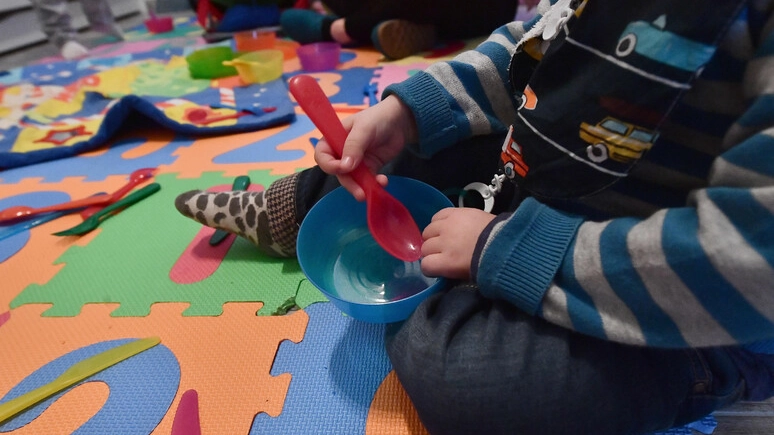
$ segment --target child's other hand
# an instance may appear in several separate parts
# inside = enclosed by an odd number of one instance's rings
[[[378,172],[382,167],[396,157],[403,149],[407,143],[416,141],[417,134],[412,112],[396,97],[390,96],[381,102],[342,121],[344,127],[349,133],[346,139],[342,159],[337,158],[325,140],[321,139],[315,147],[315,160],[324,172],[337,176],[341,184],[360,201],[366,199],[363,191],[347,174],[363,161],[374,174]],[[382,185],[386,185],[387,180],[385,176],[381,175],[376,178]]]
[[[473,208],[445,208],[434,215],[430,223],[423,232],[423,239],[421,268],[423,273],[428,276],[441,276],[453,279],[470,280],[470,268],[476,244],[481,233],[496,216],[482,210]]]

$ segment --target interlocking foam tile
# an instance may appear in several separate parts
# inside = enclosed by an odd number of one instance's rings
[[[70,198],[65,194],[61,192],[31,192],[9,198],[0,198],[0,210],[17,205],[22,204],[33,207],[41,207],[61,202],[68,201]],[[0,240],[0,263],[5,261],[23,248],[29,240],[29,231],[24,231],[13,236]],[[0,224],[0,234],[4,229],[13,227],[13,224]]]
[[[253,132],[224,136],[200,138],[189,147],[178,147],[174,152],[176,159],[167,165],[160,166],[163,172],[179,174],[179,178],[195,178],[200,176],[203,170],[212,171],[222,171],[223,175],[232,179],[253,170],[265,170],[274,175],[288,175],[299,169],[314,166],[313,149],[308,140],[310,133],[308,126],[294,122],[290,124]],[[239,151],[222,161],[221,156],[235,152],[243,148],[249,148],[249,153]]]
[[[50,234],[68,228],[82,221],[77,215],[62,217],[7,239],[0,241],[0,275],[3,281],[0,287],[0,310],[9,307],[10,301],[20,293],[23,288],[33,283],[44,284],[61,269],[63,265],[54,265],[55,260],[67,250],[73,243],[72,239],[63,239]],[[53,204],[64,200],[82,198],[101,191],[112,192],[127,182],[128,170],[120,175],[110,176],[100,181],[87,181],[85,176],[68,177],[59,182],[44,182],[39,178],[26,178],[15,184],[4,184],[0,192],[0,207],[22,204],[41,206]],[[84,243],[94,236],[88,235],[75,243]],[[58,164],[58,160],[49,164]]]
[[[75,158],[62,159],[46,162],[44,172],[38,164],[6,170],[0,173],[0,180],[6,184],[16,183],[29,178],[38,179],[42,182],[55,182],[63,180],[68,177],[83,177],[87,180],[94,181],[103,180],[110,175],[117,174],[126,174],[137,168],[146,167],[156,167],[170,163],[174,160],[173,153],[179,147],[186,147],[192,145],[192,140],[182,136],[176,137],[169,131],[158,129],[158,131],[140,131],[128,132],[112,141],[108,147],[93,152],[82,154]]]
[[[180,381],[176,397],[153,434],[169,435],[182,393],[193,388],[198,392],[201,427],[204,434],[247,434],[256,414],[263,412],[273,416],[280,415],[291,378],[291,374],[269,375],[279,343],[285,340],[301,342],[309,317],[302,309],[285,316],[256,316],[257,303],[225,304],[221,317],[190,317],[180,316],[185,304],[155,304],[148,317],[110,317],[114,305],[98,304],[86,306],[78,317],[41,317],[42,305],[23,306],[13,310],[11,318],[0,328],[0,350],[13,357],[0,359],[0,395],[4,395],[31,373],[62,355],[85,346],[110,340],[155,336],[175,355],[180,367]],[[85,385],[66,394],[38,418],[14,434],[71,433],[60,429],[66,420],[73,430],[91,417],[105,403],[106,393],[93,389],[87,394],[78,394]],[[123,411],[126,416],[109,422],[115,430],[103,430],[102,434],[123,434],[121,427],[137,407],[138,403],[124,403]],[[156,376],[153,369],[138,370],[140,366],[128,364],[135,383],[145,385]],[[160,392],[148,388],[145,392],[149,401]]]
[[[199,416],[198,401],[198,392],[192,389],[187,391],[181,396],[173,423],[171,433],[173,435],[201,435],[201,428]]]
[[[377,391],[371,406],[365,431],[365,435],[396,435],[400,434],[411,435],[428,435],[427,431],[422,424],[407,394],[397,378],[395,372],[391,370]]]
[[[81,435],[91,434],[98,435],[113,433],[145,435],[152,432],[167,412],[177,392],[180,378],[180,368],[174,354],[165,345],[157,345],[89,377],[78,384],[93,382],[102,382],[108,385],[110,392],[108,399],[97,413],[73,433]],[[50,362],[37,370],[18,384],[0,400],[0,403],[13,399],[52,381],[74,364],[108,349],[134,340],[123,339],[98,343],[73,351]],[[27,425],[44,412],[51,404],[69,391],[72,387],[54,395],[24,411],[0,426],[0,432],[10,432]],[[70,427],[73,423],[63,422],[63,425]],[[144,376],[136,376],[140,372]]]
[[[379,60],[383,57],[382,54],[372,47],[359,47],[355,50],[346,48],[341,49],[340,62],[336,70],[319,73],[308,73],[302,69],[298,58],[294,57],[284,62],[283,67],[285,73],[285,77],[289,77],[293,75],[302,73],[317,76],[320,74],[336,74],[342,71],[359,68],[374,68],[379,66]]]
[[[304,340],[299,344],[281,343],[271,373],[277,375],[289,372],[293,377],[280,417],[273,418],[265,414],[258,414],[250,433],[255,435],[262,434],[311,434],[316,433],[363,434],[370,405],[377,389],[391,368],[383,343],[384,325],[364,323],[345,316],[330,303],[313,304],[306,309],[310,320]]]
[[[216,231],[213,227],[202,226],[199,232],[174,264],[170,270],[169,276],[172,281],[179,284],[188,284],[202,281],[210,276],[218,269],[230,248],[237,239],[236,235],[230,234],[220,243],[215,246],[210,246],[209,241]],[[210,192],[220,192],[232,190],[232,185],[222,185],[206,189]],[[246,190],[259,192],[264,190],[264,186],[252,184]]]
[[[377,99],[381,100],[381,95],[385,88],[391,84],[401,82],[420,71],[422,71],[428,67],[431,63],[427,62],[417,62],[419,63],[401,64],[385,64],[377,71],[373,82],[377,83]]]
[[[697,421],[684,426],[683,427],[673,428],[666,431],[654,433],[650,435],[694,435],[697,431],[705,435],[709,435],[713,433],[718,424],[715,418],[711,414]]]
[[[309,147],[303,146],[295,149],[282,146],[311,133],[315,128],[311,121],[306,117],[299,120],[297,115],[297,120],[287,128],[263,140],[251,143],[219,154],[213,158],[213,163],[220,164],[251,163],[261,162],[270,163],[274,166],[288,162],[297,165],[299,160],[303,159],[309,151]]]
[[[192,240],[203,243],[208,241],[195,238],[202,225],[180,215],[173,206],[176,196],[188,190],[232,183],[233,179],[223,177],[217,173],[205,173],[198,179],[178,179],[167,173],[154,178],[163,186],[160,191],[105,221],[98,229],[81,238],[70,236],[59,242],[71,246],[56,262],[63,267],[47,283],[29,285],[9,304],[12,308],[35,303],[53,304],[44,316],[76,316],[86,303],[120,303],[120,307],[112,313],[116,316],[146,316],[152,304],[159,302],[186,302],[190,305],[183,315],[218,316],[225,302],[263,302],[262,314],[269,315],[296,293],[304,276],[296,259],[278,259],[265,256],[252,244],[241,237],[234,242],[217,271],[202,281],[188,284],[177,284],[169,278],[170,271]],[[267,186],[274,180],[266,171],[248,172],[253,184]],[[321,293],[318,300],[325,300]]]
[[[376,69],[374,68],[349,68],[351,69],[337,70],[330,72],[312,73],[311,76],[316,78],[325,92],[332,104],[362,105],[366,96],[364,89],[368,83],[372,82]],[[291,72],[288,77],[296,74]],[[298,71],[298,73],[303,73],[303,71]]]

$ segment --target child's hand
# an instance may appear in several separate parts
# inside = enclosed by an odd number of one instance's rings
[[[396,97],[390,96],[381,102],[341,121],[349,133],[345,143],[342,159],[337,158],[325,140],[321,139],[315,147],[315,160],[324,172],[337,176],[341,184],[360,201],[364,200],[365,196],[363,191],[347,174],[363,161],[374,174],[399,154],[407,143],[416,141],[417,134],[412,112]],[[376,177],[383,186],[388,181],[384,175]]]
[[[423,273],[428,276],[442,276],[453,279],[470,280],[470,268],[476,244],[481,233],[496,216],[482,210],[473,208],[446,208],[435,214],[423,233],[423,239],[421,268]]]

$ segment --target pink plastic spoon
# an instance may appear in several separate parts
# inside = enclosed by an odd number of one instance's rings
[[[349,173],[366,194],[367,219],[368,227],[376,242],[390,254],[399,259],[411,262],[421,259],[422,234],[410,213],[403,204],[385,190],[377,181],[375,175],[362,163]],[[320,131],[327,142],[340,158],[347,134],[330,102],[314,78],[307,75],[297,75],[289,80],[289,89],[299,104]]]
[[[42,213],[75,209],[97,205],[104,205],[119,199],[126,193],[122,191],[125,187],[111,194],[96,195],[81,199],[39,208],[35,208],[27,206],[14,206],[0,211],[0,222],[23,218]],[[137,181],[130,181],[128,191],[137,183],[146,177],[149,170],[151,176],[156,168],[145,168],[133,172]]]

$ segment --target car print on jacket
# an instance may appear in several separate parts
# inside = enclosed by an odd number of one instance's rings
[[[508,179],[513,179],[517,174],[525,178],[529,170],[528,166],[524,161],[522,154],[522,147],[512,138],[513,130],[513,126],[511,126],[503,144],[501,152],[501,160],[503,164],[503,170]]]
[[[643,153],[652,147],[658,136],[656,132],[611,117],[607,117],[595,125],[581,122],[579,134],[581,139],[590,144],[586,149],[587,156],[592,162],[601,163],[608,159],[625,164],[630,164],[642,157]]]
[[[623,58],[635,52],[654,61],[687,71],[695,72],[709,61],[715,51],[715,47],[696,42],[665,30],[666,22],[666,16],[662,15],[651,23],[644,21],[636,21],[629,24],[622,33],[615,50],[617,56]]]

